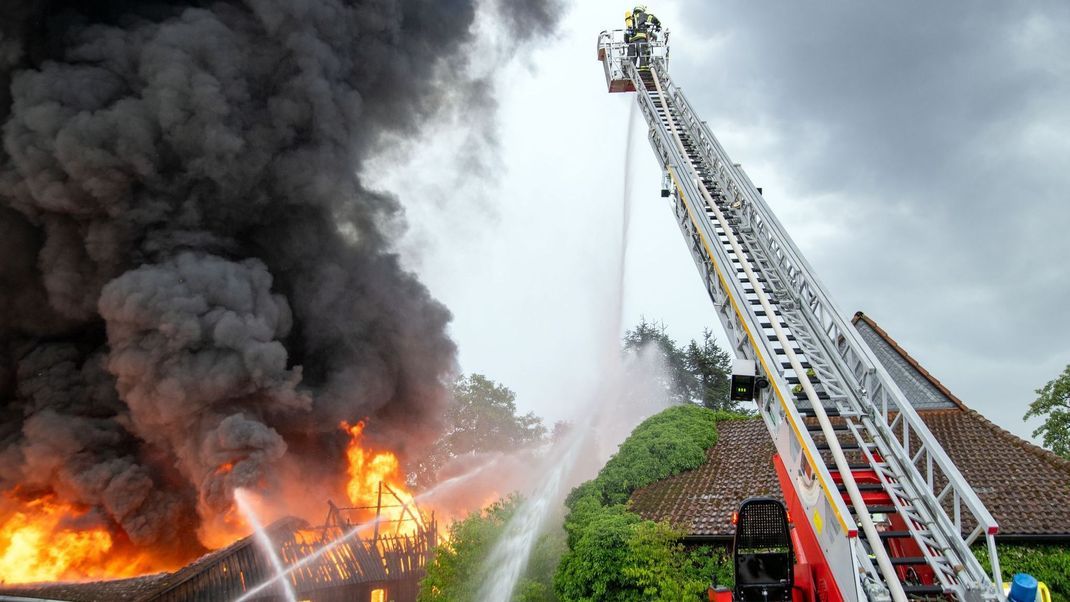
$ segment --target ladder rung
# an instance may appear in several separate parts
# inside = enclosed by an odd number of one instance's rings
[[[912,556],[910,557],[891,557],[890,560],[892,565],[923,565],[928,563],[925,557]]]
[[[871,513],[887,514],[896,513],[897,509],[892,505],[878,505],[868,506],[867,504],[867,510]],[[852,512],[854,507],[851,507]]]
[[[804,416],[809,417],[816,417],[816,412],[814,408],[808,407],[798,408],[799,413]],[[825,412],[827,416],[834,417],[840,416],[839,410],[832,408],[825,408]]]
[[[829,394],[823,391],[818,391],[818,399],[824,401],[830,400],[831,398]],[[795,395],[796,401],[807,401],[808,399],[805,392],[801,391]]]
[[[767,340],[772,342],[777,341],[779,340],[775,334],[770,334],[772,335],[767,335]],[[789,334],[785,337],[790,341],[795,341],[796,339],[794,335]]]
[[[883,486],[878,483],[856,483],[856,487],[857,487],[859,491],[883,491]],[[846,491],[846,486],[842,484],[838,484],[837,487],[839,491]]]
[[[755,314],[758,316],[762,316],[763,317],[767,315],[767,312],[763,309],[759,309],[761,310],[755,310]],[[779,311],[774,309],[774,313],[776,316],[780,316],[783,314]],[[801,350],[796,352],[798,353],[802,353]]]
[[[903,590],[905,594],[918,595],[935,595],[943,593],[943,587],[936,585],[907,585],[903,584]]]
[[[909,531],[898,531],[892,530],[890,531],[880,531],[879,535],[882,540],[894,539],[908,538],[913,537]]]
[[[849,430],[846,424],[834,424],[831,429],[835,432],[848,432]],[[823,433],[823,430],[820,425],[807,425],[807,430],[812,433]]]
[[[883,463],[877,463],[876,466],[864,463],[848,463],[848,469],[853,471],[856,470],[875,470],[879,467],[882,468],[888,466]],[[829,468],[833,472],[837,472],[834,468]]]
[[[839,447],[841,450],[850,451],[860,450],[861,449],[857,443],[841,443]],[[827,451],[831,449],[829,442],[816,443],[815,446],[818,450]]]

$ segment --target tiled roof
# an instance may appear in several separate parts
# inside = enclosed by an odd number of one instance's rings
[[[1021,439],[994,424],[966,406],[916,362],[869,318],[859,312],[854,320],[857,328],[878,337],[877,347],[894,353],[896,364],[910,368],[899,376],[927,394],[918,411],[930,430],[1000,524],[1000,535],[1065,538],[1070,541],[1070,462]],[[708,453],[708,462],[697,469],[652,484],[632,494],[632,509],[643,517],[655,520],[667,520],[693,537],[731,537],[730,516],[744,498],[760,495],[782,496],[771,458],[775,448],[761,418],[752,419],[718,423],[719,440]]]
[[[873,351],[893,380],[916,410],[964,408],[964,404],[927,371],[870,318],[860,311],[854,315],[852,322],[866,343]]]
[[[930,430],[999,523],[1001,535],[1070,537],[1070,462],[1035,446],[996,426],[975,411],[957,409],[920,411]],[[761,418],[718,423],[719,439],[708,453],[709,461],[699,468],[652,484],[635,492],[632,497],[632,509],[646,519],[667,520],[693,537],[731,537],[730,516],[745,498],[761,495],[783,496],[772,464],[773,444]]]
[[[670,523],[694,536],[726,536],[732,533],[731,516],[744,498],[760,495],[782,498],[772,459],[774,447],[766,427],[760,418],[722,421],[717,424],[718,436],[717,443],[708,450],[708,462],[699,468],[652,484],[635,492],[631,499],[633,510],[645,518],[656,520],[668,519]]]
[[[999,427],[972,409],[919,412],[921,417],[968,482],[1000,525],[1000,533],[1006,535],[1058,535],[1070,537],[1070,462],[1028,442]]]

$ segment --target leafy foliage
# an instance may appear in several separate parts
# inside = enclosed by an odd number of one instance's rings
[[[699,403],[710,409],[734,411],[740,411],[738,403],[731,401],[729,395],[731,372],[731,358],[729,353],[719,347],[708,329],[703,332],[701,340],[692,340],[685,346],[681,346],[666,333],[664,326],[648,321],[644,317],[635,328],[625,332],[624,351],[637,351],[652,345],[656,347],[665,361],[668,375],[665,385],[666,395],[676,403]]]
[[[1029,573],[1040,581],[1045,582],[1051,591],[1053,600],[1070,600],[1070,548],[1059,545],[1027,544],[996,544],[1004,580],[1008,582],[1015,573]],[[974,554],[985,568],[989,563],[987,547],[977,547],[973,549]]]
[[[569,511],[565,524],[569,551],[563,556],[554,579],[554,587],[562,600],[610,600],[614,601],[649,600],[679,601],[696,598],[705,591],[717,559],[702,557],[700,552],[685,553],[679,541],[681,535],[667,524],[648,521],[629,511],[625,503],[636,488],[701,465],[709,448],[716,442],[716,421],[735,418],[740,415],[713,411],[691,404],[672,407],[648,419],[638,426],[595,478],[574,489],[566,501]]]
[[[1039,398],[1031,403],[1023,419],[1028,419],[1032,417],[1045,417],[1042,425],[1033,432],[1033,436],[1041,436],[1045,446],[1065,458],[1070,458],[1070,365],[1067,365],[1061,375],[1049,382],[1042,388],[1035,391]]]
[[[635,489],[677,473],[699,467],[706,459],[706,450],[716,442],[715,422],[719,419],[734,418],[732,414],[714,412],[694,405],[673,406],[645,420],[620,446],[618,452],[608,461],[594,481],[600,489],[602,504],[620,504],[626,502]]]
[[[734,573],[733,558],[729,545],[714,545],[712,546],[699,546],[688,550],[688,557],[686,569],[697,577],[701,577],[716,585],[730,587],[734,586]]]
[[[433,560],[428,568],[417,598],[420,602],[460,602],[475,601],[486,570],[485,562],[508,522],[523,501],[519,496],[513,495],[502,499],[460,521],[452,523],[449,528],[449,540],[436,548]],[[518,584],[513,597],[513,602],[553,602],[557,600],[552,588],[552,579],[557,560],[564,551],[564,538],[562,532],[553,532],[542,536],[535,546],[524,577]]]
[[[416,485],[427,484],[442,465],[450,459],[465,454],[474,452],[509,451],[543,441],[547,435],[547,429],[540,418],[533,413],[517,415],[516,394],[506,387],[480,374],[459,377],[450,387],[450,400],[443,418],[445,429],[432,450],[416,469],[413,480]]]
[[[518,416],[514,391],[479,374],[458,378],[451,387],[452,403],[448,406],[446,416],[447,429],[442,438],[442,451],[451,456],[472,452],[507,450],[542,440],[548,432],[541,419],[531,412]]]

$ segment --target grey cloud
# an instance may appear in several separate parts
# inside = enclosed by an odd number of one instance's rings
[[[673,75],[709,120],[763,125],[779,135],[765,157],[743,157],[729,149],[736,160],[772,162],[794,191],[766,190],[774,207],[799,202],[791,196],[823,196],[833,199],[810,209],[845,227],[819,248],[805,249],[845,310],[866,309],[965,398],[1009,426],[1019,421],[1033,390],[1054,375],[1047,364],[1070,354],[1063,336],[1049,326],[1069,321],[1070,275],[1064,258],[1070,255],[1065,197],[1070,185],[1069,111],[1064,101],[1070,94],[1070,6],[1052,0],[1025,6],[999,3],[734,3],[684,2],[680,12],[689,15],[688,35],[724,38],[711,55],[674,53]],[[984,388],[976,379],[995,364],[1015,383]]]

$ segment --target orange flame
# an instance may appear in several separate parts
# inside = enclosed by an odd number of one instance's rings
[[[11,584],[45,581],[127,577],[165,568],[154,566],[150,559],[139,553],[119,552],[111,533],[103,527],[66,527],[65,521],[83,516],[85,512],[71,505],[61,502],[50,494],[27,502],[18,503],[19,509],[0,517],[0,581]]]
[[[397,455],[389,451],[365,448],[363,442],[364,421],[353,425],[343,422],[341,427],[349,433],[350,439],[347,450],[348,468],[347,496],[354,507],[362,510],[360,520],[369,521],[376,519],[375,510],[380,508],[379,532],[409,535],[416,533],[419,527],[415,519],[417,510],[413,503],[413,497],[407,488]]]
[[[30,500],[19,489],[0,493],[0,585],[49,581],[74,581],[121,578],[178,568],[186,558],[172,550],[138,550],[120,530],[88,521],[87,508],[63,501],[51,493]],[[422,527],[422,518],[414,503],[414,497],[406,485],[404,471],[396,454],[366,444],[364,434],[365,422],[341,425],[349,437],[346,455],[345,494],[353,507],[351,517],[364,524],[378,518],[378,532],[382,535],[413,535]],[[218,517],[211,525],[202,525],[198,534],[202,543],[213,549],[223,547],[248,534],[248,527],[235,510],[231,510]],[[234,468],[230,462],[215,468],[218,474],[226,474]]]

